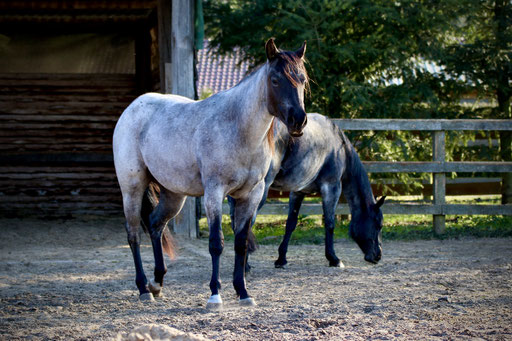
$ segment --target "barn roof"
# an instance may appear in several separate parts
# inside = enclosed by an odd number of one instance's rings
[[[216,48],[210,48],[207,41],[204,43],[206,49],[198,50],[197,57],[197,70],[198,74],[197,89],[199,96],[203,95],[216,93],[230,88],[234,86],[246,75],[249,68],[249,62],[242,60],[243,55],[240,49],[235,49],[230,55],[224,56],[218,55]]]

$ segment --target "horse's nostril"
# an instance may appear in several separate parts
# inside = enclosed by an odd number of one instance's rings
[[[303,121],[302,128],[304,128],[307,124],[308,118],[307,120],[307,115],[305,115],[305,119]]]

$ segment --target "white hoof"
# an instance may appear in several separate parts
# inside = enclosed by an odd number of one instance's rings
[[[146,302],[153,301],[155,300],[153,294],[151,293],[144,293],[139,296],[140,301]]]
[[[338,266],[337,267],[341,269],[345,268],[345,266],[343,262],[341,261],[340,261]]]
[[[242,306],[256,306],[256,302],[255,301],[252,297],[247,297],[249,298],[241,299],[239,301],[239,305]]]
[[[207,303],[206,308],[212,310],[218,310],[222,309],[223,303],[223,302],[220,295],[218,293],[217,295],[213,295],[208,299]]]
[[[152,280],[150,280],[148,285],[149,289],[155,298],[156,297],[162,297],[162,290],[163,286],[162,286],[158,283],[154,282],[153,278]]]

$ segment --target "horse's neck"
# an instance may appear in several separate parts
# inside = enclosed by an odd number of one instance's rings
[[[266,79],[267,65],[264,65],[250,76],[250,79],[243,81],[235,87],[229,90],[230,94],[231,110],[236,111],[233,116],[236,117],[236,123],[238,126],[238,137],[241,143],[248,148],[257,148],[266,142],[268,133],[274,117],[268,112],[267,105],[267,90]]]
[[[351,144],[346,140],[345,146],[346,156],[346,167],[342,179],[342,186],[345,197],[349,205],[352,216],[363,214],[369,209],[371,203],[374,203],[373,193],[372,192],[370,182],[358,155]]]

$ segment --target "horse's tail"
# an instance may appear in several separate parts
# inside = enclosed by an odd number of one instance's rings
[[[251,227],[251,229],[249,229],[248,238],[248,250],[247,248],[248,253],[252,253],[256,251],[259,247],[259,246],[257,243],[256,237],[253,232]]]
[[[141,213],[142,226],[144,231],[147,235],[150,235],[149,228],[150,224],[149,219],[151,213],[157,205],[159,201],[158,196],[160,192],[160,189],[158,184],[151,182],[144,194],[142,202]],[[175,249],[175,243],[173,237],[166,225],[162,233],[162,248],[165,253],[172,259],[174,259],[176,255]]]

